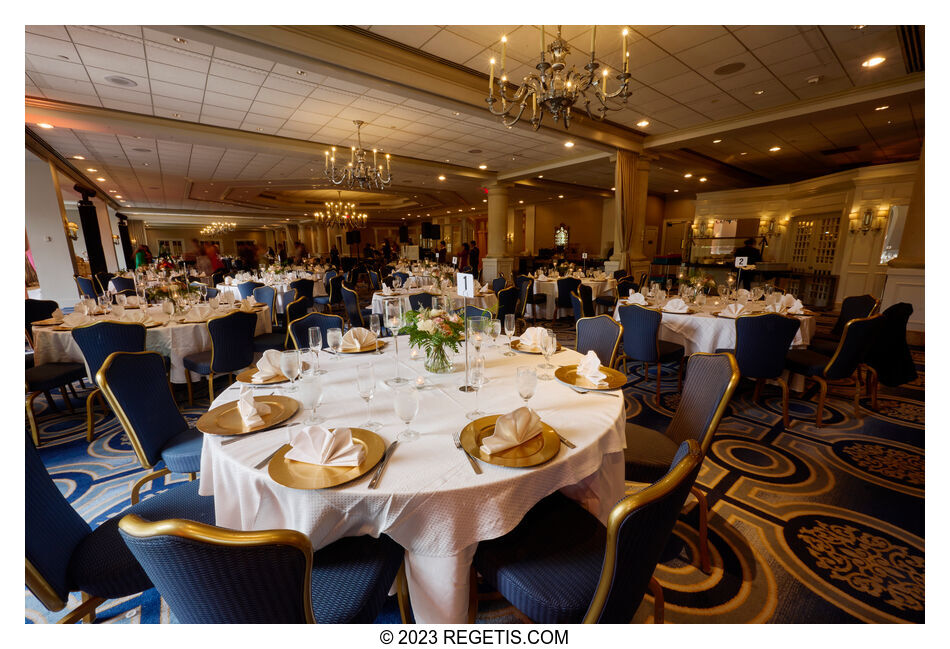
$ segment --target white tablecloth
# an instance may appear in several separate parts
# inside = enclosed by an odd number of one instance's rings
[[[398,289],[399,292],[391,296],[386,296],[379,292],[374,292],[371,302],[371,313],[383,314],[384,310],[384,300],[388,298],[400,297],[404,313],[412,308],[411,307],[408,296],[418,294],[424,292],[424,289]],[[494,293],[491,292],[487,294],[476,293],[474,298],[469,298],[468,304],[481,309],[490,310],[494,310],[497,305],[497,299]],[[463,298],[459,296],[455,290],[449,292],[449,295],[452,299],[456,309],[461,308],[463,303]]]
[[[483,475],[476,475],[451,438],[469,422],[463,414],[473,408],[476,396],[458,391],[463,372],[426,376],[436,387],[420,392],[420,410],[412,426],[422,437],[399,444],[376,490],[368,490],[369,476],[336,488],[310,491],[282,487],[253,466],[289,438],[286,428],[275,429],[223,447],[219,437],[204,437],[199,493],[215,496],[216,521],[219,526],[247,530],[289,527],[308,535],[316,549],[345,536],[387,534],[407,550],[406,558],[412,607],[417,621],[427,623],[464,623],[469,595],[469,568],[478,542],[503,535],[514,528],[535,502],[560,489],[605,521],[610,509],[623,495],[624,400],[595,394],[582,395],[555,381],[539,381],[537,393],[529,405],[578,448],[562,447],[555,459],[535,468],[519,469],[482,464]],[[394,392],[381,383],[394,375],[393,345],[381,357],[368,354],[321,359],[327,370],[324,403],[319,412],[327,418],[324,426],[358,425],[365,420],[365,407],[355,387],[356,364],[373,362],[380,387],[372,404],[375,420],[384,424],[379,434],[390,443],[405,426],[393,415]],[[487,352],[486,370],[490,379],[479,395],[479,407],[490,414],[508,412],[522,404],[515,386],[515,367],[539,364],[539,355],[501,356],[502,346]],[[424,373],[421,362],[407,361],[407,338],[400,337],[400,375],[413,378]],[[555,364],[576,363],[581,356],[569,349],[555,355]],[[216,398],[214,406],[236,399],[237,389],[234,385]],[[271,388],[260,388],[257,394],[268,394]]]
[[[543,306],[544,310],[540,315],[545,319],[550,320],[555,318],[556,311],[557,289],[557,279],[546,279],[544,280],[535,280],[533,284],[533,290],[535,294],[542,293],[547,295],[547,299]],[[597,280],[589,278],[582,279],[583,284],[591,287],[592,291],[592,300],[603,294],[608,294],[615,293],[617,284],[616,280],[612,278],[601,280]],[[537,308],[536,305],[528,305],[532,308]]]
[[[193,353],[207,350],[211,348],[210,336],[205,323],[175,323],[146,329],[146,350],[157,352],[170,357],[171,365],[170,380],[174,383],[187,383],[182,357]],[[55,362],[85,362],[81,351],[69,331],[54,331],[52,327],[33,326],[36,364]],[[266,307],[257,313],[257,326],[254,335],[259,335],[272,332],[270,310]],[[161,307],[149,307],[150,313],[161,314]],[[219,309],[218,315],[226,314],[227,310]],[[97,319],[109,319],[109,316],[98,316]]]

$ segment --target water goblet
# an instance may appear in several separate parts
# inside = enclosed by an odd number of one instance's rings
[[[375,355],[379,355],[382,353],[378,342],[381,331],[380,314],[371,314],[369,321],[369,330],[373,333],[377,340],[377,347],[374,353]]]
[[[166,298],[162,300],[162,311],[164,314],[169,316],[169,320],[174,315],[175,311],[175,303],[170,299]]]
[[[327,345],[338,360],[339,360],[341,351],[343,334],[341,328],[327,328]]]
[[[208,298],[209,305],[212,309],[217,310],[220,304],[220,298],[217,296],[213,296],[215,297]]]
[[[490,320],[490,331],[489,333],[492,340],[492,347],[497,347],[497,338],[501,332],[501,321],[496,318]]]
[[[418,413],[419,405],[419,397],[418,390],[414,387],[410,386],[397,389],[394,402],[394,410],[396,415],[403,421],[406,426],[405,430],[399,433],[398,438],[401,441],[411,442],[419,438],[419,432],[411,430],[410,426],[411,422]]]
[[[375,395],[376,389],[376,379],[373,365],[369,363],[362,363],[357,366],[357,386],[360,397],[365,401],[367,409],[367,421],[358,427],[373,431],[379,430],[381,424],[372,420],[372,411],[370,403]]]
[[[478,353],[470,370],[469,385],[475,393],[475,409],[465,414],[469,420],[474,420],[484,416],[486,414],[478,409],[478,394],[486,379],[484,358]]]
[[[504,352],[504,356],[513,356],[517,355],[511,350],[511,338],[515,331],[515,314],[510,313],[505,315],[504,326],[505,333],[508,339],[508,351]]]
[[[327,370],[320,368],[319,361],[319,354],[323,344],[322,337],[322,330],[318,327],[310,327],[308,330],[309,347],[315,358],[316,365],[315,374],[320,375],[326,374]]]
[[[386,324],[393,338],[394,348],[394,363],[395,373],[393,378],[387,380],[386,384],[390,386],[397,386],[408,382],[408,379],[399,376],[398,347],[398,332],[403,320],[402,305],[401,299],[398,298],[394,299],[388,299],[384,301],[384,307]],[[395,283],[397,278],[394,277],[394,287]]]
[[[517,375],[517,385],[519,394],[527,407],[529,401],[534,395],[536,389],[538,378],[536,370],[534,368],[526,366],[519,366],[516,371]]]
[[[122,293],[118,293],[115,297],[115,301],[116,305],[124,307],[127,303],[127,296]]]
[[[301,377],[298,395],[301,407],[307,414],[304,424],[315,424],[322,423],[326,419],[316,414],[316,410],[322,402],[323,394],[322,380],[317,375],[306,375]]]
[[[556,350],[557,344],[556,335],[552,330],[547,329],[541,339],[541,351],[546,361],[537,367],[541,369],[548,370],[553,370],[554,368],[550,361],[551,356]],[[546,371],[543,375],[538,377],[542,380],[551,380],[554,376]]]
[[[289,393],[293,393],[297,391],[295,384],[296,379],[299,375],[301,367],[299,351],[295,350],[287,350],[281,352],[280,359],[280,367],[281,373],[289,380],[290,386],[285,390]]]

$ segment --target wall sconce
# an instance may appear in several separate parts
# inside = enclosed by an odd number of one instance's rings
[[[760,220],[759,231],[759,236],[765,237],[767,241],[773,237],[781,237],[785,230],[785,221],[788,220],[778,221],[774,218]]]
[[[859,232],[865,235],[869,232],[877,232],[882,230],[882,226],[879,219],[874,216],[874,212],[871,208],[867,208],[859,219],[856,214],[852,214],[849,224],[849,233],[853,235]]]
[[[134,246],[137,244],[137,241],[133,236],[130,240],[131,245]]]
[[[707,221],[703,220],[704,221],[694,222],[692,226],[693,231],[697,237],[707,237]]]
[[[78,240],[78,225],[73,222],[67,222],[67,236],[74,241]]]
[[[508,234],[507,232],[505,239],[507,244],[511,245],[513,242],[514,238],[513,233],[509,232]]]
[[[113,233],[112,237],[114,245],[117,246],[120,244],[120,239],[119,235]]]

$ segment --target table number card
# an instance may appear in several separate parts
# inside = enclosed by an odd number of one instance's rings
[[[584,252],[583,254],[582,252],[582,259],[587,259],[588,257],[588,253]]]
[[[473,275],[469,273],[457,273],[457,292],[460,297],[474,298],[474,290]]]
[[[452,265],[457,265],[457,257],[453,256],[452,259]]]
[[[735,259],[735,268],[744,268],[748,266],[748,257],[743,256],[741,257],[737,256]]]

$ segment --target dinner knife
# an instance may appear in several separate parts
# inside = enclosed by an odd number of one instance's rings
[[[393,453],[398,443],[397,439],[390,444],[371,481],[367,487],[374,490],[377,486],[383,471]]]
[[[271,459],[282,449],[284,445],[283,444],[276,449],[255,466],[255,469],[262,469],[267,466]]]

